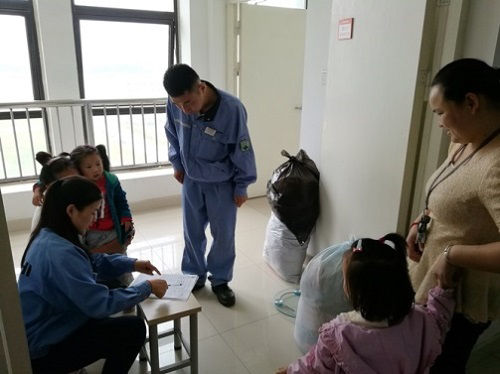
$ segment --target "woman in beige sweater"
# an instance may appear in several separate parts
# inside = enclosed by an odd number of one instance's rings
[[[436,285],[435,272],[440,272],[444,279],[451,276],[450,270],[435,262],[457,259],[456,265],[463,267],[461,282],[457,289],[457,308],[441,354],[430,373],[465,373],[465,367],[471,351],[480,334],[488,327],[490,321],[500,317],[500,275],[490,271],[500,271],[500,263],[492,264],[500,258],[491,254],[500,252],[500,71],[477,59],[461,59],[448,64],[439,71],[433,81],[430,96],[430,107],[439,117],[439,125],[446,130],[452,141],[448,157],[430,178],[426,187],[426,198],[424,211],[412,224],[407,239],[409,257],[414,261],[410,266],[411,279],[416,292],[416,301],[424,304],[428,291]],[[470,255],[464,259],[462,250]]]

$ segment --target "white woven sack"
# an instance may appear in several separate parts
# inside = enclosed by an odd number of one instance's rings
[[[295,236],[272,212],[267,226],[263,252],[263,257],[266,262],[280,277],[286,281],[294,283],[298,283],[301,275],[303,265],[306,255],[309,240],[302,245],[300,245]]]
[[[318,335],[318,331],[321,325],[333,319],[340,313],[348,311],[352,309],[345,295],[343,288],[343,280],[342,267],[343,255],[350,247],[353,241],[349,241],[325,249],[320,252],[309,262],[304,271],[300,283],[300,288],[301,294],[298,305],[294,331],[294,337],[297,345],[303,353],[307,352],[317,341]]]

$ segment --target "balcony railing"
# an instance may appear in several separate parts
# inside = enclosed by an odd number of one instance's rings
[[[85,144],[97,145],[102,144],[106,145],[112,169],[150,168],[168,164],[168,144],[164,131],[166,98],[144,99],[94,100],[54,100],[8,103],[0,103],[0,182],[13,182],[37,178],[42,166],[35,161],[35,156],[38,151],[45,151],[55,154],[65,151],[69,152],[78,145]]]

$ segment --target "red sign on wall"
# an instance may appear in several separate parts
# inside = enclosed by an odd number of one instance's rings
[[[353,28],[353,24],[354,18],[345,18],[347,19],[343,19],[339,20],[338,27],[338,40],[341,40],[352,39]]]

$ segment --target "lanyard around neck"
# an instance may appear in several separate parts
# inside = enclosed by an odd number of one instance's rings
[[[500,128],[492,133],[469,155],[463,160],[453,169],[441,179],[438,180],[441,176],[453,163],[456,157],[463,152],[467,144],[462,145],[453,155],[451,159],[448,163],[434,179],[431,184],[427,193],[425,201],[425,210],[427,212],[429,203],[430,196],[434,189],[440,184],[454,173],[464,164],[470,160],[479,150],[485,146],[495,138],[500,132]]]

